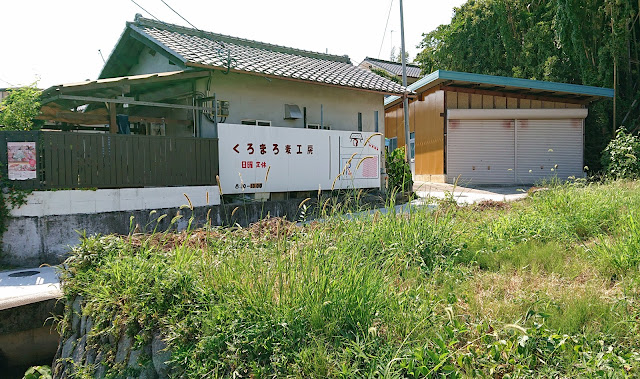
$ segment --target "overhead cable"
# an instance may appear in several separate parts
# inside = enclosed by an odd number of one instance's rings
[[[387,29],[390,16],[393,3],[393,0],[391,0],[387,18],[383,35],[379,51],[378,56],[377,56],[379,60],[381,52],[384,42],[384,40],[386,36],[386,31]]]
[[[158,21],[160,21],[160,20],[144,8],[135,1],[133,0],[130,1],[132,2],[153,18]]]
[[[189,21],[176,11],[168,4],[163,0],[160,1],[164,4],[177,15],[181,18],[196,30],[201,30],[199,29],[191,23]]]

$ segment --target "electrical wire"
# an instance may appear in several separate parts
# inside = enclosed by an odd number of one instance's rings
[[[133,0],[130,1],[132,2],[140,8],[145,12],[155,19],[156,21],[160,21],[160,20],[144,8],[135,1]]]
[[[185,18],[176,11],[169,5],[163,0],[160,1],[164,4],[177,15],[181,18],[196,30],[200,31],[200,29],[199,29],[191,23]]]
[[[384,40],[386,36],[386,32],[388,25],[389,20],[392,8],[393,2],[393,0],[391,0],[387,18],[383,35],[379,51],[378,55],[378,59],[380,59],[380,56],[381,52],[384,42]]]
[[[17,86],[13,84],[1,78],[0,77],[0,81],[1,81],[13,87],[15,87]]]

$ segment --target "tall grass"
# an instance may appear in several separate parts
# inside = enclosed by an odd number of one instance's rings
[[[627,214],[623,216],[619,219],[617,228],[615,235],[610,237],[605,237],[599,242],[595,244],[593,248],[596,257],[602,261],[614,274],[623,275],[631,270],[635,272],[640,271],[640,225],[638,225],[636,210],[632,210]]]
[[[423,208],[409,214],[392,211],[356,216],[348,220],[324,207],[323,222],[300,226],[278,219],[264,220],[248,228],[192,230],[179,234],[168,233],[87,238],[69,259],[64,289],[69,299],[81,294],[86,302],[85,312],[96,318],[95,342],[102,336],[120,337],[125,331],[145,341],[158,329],[170,344],[176,375],[188,377],[349,377],[520,376],[617,375],[638,374],[637,349],[630,322],[637,313],[637,275],[632,269],[637,266],[638,229],[634,218],[640,202],[637,184],[617,182],[604,185],[560,186],[535,194],[507,209],[478,211],[470,207],[446,207],[433,212]],[[624,268],[628,281],[615,284],[608,273]],[[122,367],[110,365],[110,374],[118,376]],[[613,266],[598,266],[602,259]]]

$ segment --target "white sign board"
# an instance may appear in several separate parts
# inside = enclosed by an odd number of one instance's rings
[[[382,144],[382,136],[378,133],[320,130],[310,129],[241,125],[237,124],[218,124],[221,187],[224,194],[245,193],[304,191],[355,188],[378,188],[380,184],[380,175]]]

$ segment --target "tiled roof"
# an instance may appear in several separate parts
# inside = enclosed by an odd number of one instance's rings
[[[402,94],[406,89],[398,84],[362,68],[353,66],[349,57],[318,53],[217,34],[160,22],[136,16],[135,22],[129,24],[130,28],[155,42],[185,62],[187,66],[193,64],[224,68],[229,68],[233,71],[255,73],[285,78],[395,94]]]
[[[367,62],[372,65],[385,70],[394,75],[402,76],[402,64],[400,63],[383,60],[367,57],[363,62]],[[407,77],[417,78],[421,77],[421,69],[418,65],[410,64],[406,64],[407,73]]]

